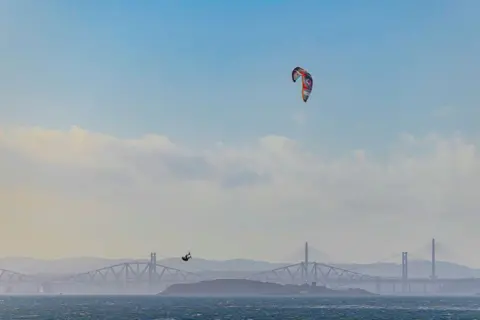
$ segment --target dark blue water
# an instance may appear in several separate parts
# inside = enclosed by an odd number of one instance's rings
[[[231,320],[242,319],[262,320],[271,319],[281,320],[334,319],[363,319],[367,320],[382,319],[394,320],[407,319],[419,320],[428,319],[480,319],[480,299],[476,298],[351,298],[344,299],[336,298],[240,298],[236,299],[196,298],[129,297],[92,297],[63,296],[59,297],[2,297],[0,304],[0,320],[20,319],[53,320],[127,319],[152,320],[194,319],[203,320],[227,319]]]

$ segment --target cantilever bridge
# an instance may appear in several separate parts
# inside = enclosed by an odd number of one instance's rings
[[[156,258],[156,253],[151,253],[150,260],[135,261],[118,264],[78,274],[54,276],[28,275],[0,269],[0,293],[45,293],[49,294],[60,293],[89,293],[106,294],[111,293],[140,294],[157,293],[172,284],[181,283],[191,283],[216,278],[204,273],[189,272],[158,264]],[[414,293],[418,294],[440,292],[457,287],[472,291],[480,288],[480,279],[471,278],[465,279],[442,279],[437,277],[435,273],[435,241],[432,239],[432,275],[427,278],[409,278],[408,273],[408,252],[402,252],[402,273],[400,277],[382,277],[370,274],[366,274],[326,264],[309,261],[308,244],[305,244],[305,256],[304,261],[272,270],[250,274],[241,278],[253,280],[274,282],[285,284],[302,284],[321,285],[333,288],[346,288],[350,287],[361,288],[374,292],[391,294],[398,293],[405,294]]]
[[[105,267],[87,272],[76,274],[59,276],[27,275],[7,270],[0,269],[0,293],[115,293],[156,293],[160,291],[171,284],[195,282],[202,280],[202,278],[199,274],[165,266],[157,263],[156,258],[156,253],[151,253],[150,260],[128,262]]]

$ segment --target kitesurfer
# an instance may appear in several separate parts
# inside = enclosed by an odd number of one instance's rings
[[[187,253],[189,254],[185,254],[187,255],[181,257],[184,262],[185,260],[185,262],[190,260],[192,258],[190,252]]]

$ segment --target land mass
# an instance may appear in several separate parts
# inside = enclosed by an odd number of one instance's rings
[[[315,296],[370,296],[374,294],[362,289],[334,290],[322,286],[310,285],[284,285],[273,283],[239,279],[216,279],[218,280],[203,281],[195,283],[183,284],[175,284],[170,286],[158,295],[167,296],[265,296],[277,296],[281,295],[286,296],[306,295]]]

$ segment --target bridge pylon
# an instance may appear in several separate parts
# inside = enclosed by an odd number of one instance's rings
[[[310,284],[309,267],[308,269],[309,263],[309,251],[308,242],[305,242],[305,257],[303,269],[304,275],[304,283],[309,284]]]
[[[408,252],[402,252],[402,292],[405,293],[410,291],[410,285],[408,277]]]

